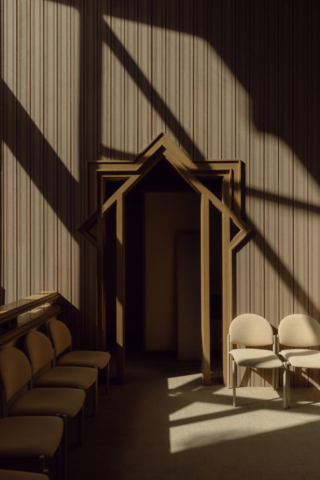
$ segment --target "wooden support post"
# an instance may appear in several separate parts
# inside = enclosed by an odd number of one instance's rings
[[[223,293],[222,306],[223,328],[222,327],[223,351],[223,374],[224,384],[227,385],[227,337],[232,319],[233,299],[233,294],[232,263],[232,251],[230,247],[230,218],[228,214],[224,213],[222,216],[222,289]]]
[[[105,283],[104,260],[105,238],[105,219],[98,215],[97,224],[97,275],[96,294],[97,298],[96,303],[97,306],[96,311],[96,346],[99,350],[106,351],[106,326],[105,303],[104,287]]]
[[[210,260],[209,256],[210,252],[210,242],[209,233],[210,229],[209,218],[210,209],[209,200],[205,195],[201,195],[201,323],[202,345],[202,377],[204,385],[210,385],[211,381],[211,376],[210,333]]]
[[[117,352],[117,377],[120,382],[124,382],[125,360],[125,333],[124,331],[125,327],[124,323],[125,309],[125,240],[124,236],[125,222],[125,199],[122,195],[117,201],[116,210],[116,231],[117,245],[116,249],[117,263],[116,297],[116,330]]]

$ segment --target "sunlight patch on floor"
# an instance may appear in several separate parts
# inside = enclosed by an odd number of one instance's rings
[[[168,379],[168,387],[181,389],[179,397],[172,398],[172,402],[176,402],[174,406],[179,407],[168,416],[171,426],[169,430],[170,452],[175,453],[216,444],[233,440],[239,440],[261,434],[319,422],[320,416],[320,395],[317,391],[309,391],[297,389],[292,391],[292,408],[288,410],[283,410],[282,391],[275,391],[271,388],[255,387],[245,387],[237,389],[237,408],[232,407],[232,390],[221,386],[208,387],[200,390],[194,389],[194,380],[199,377],[193,375]]]
[[[194,384],[195,382],[199,382],[199,387],[201,382],[202,376],[201,374],[192,374],[194,375],[189,375],[177,377],[168,378],[168,390],[172,390],[187,386],[188,384],[193,383],[193,388],[195,388]]]

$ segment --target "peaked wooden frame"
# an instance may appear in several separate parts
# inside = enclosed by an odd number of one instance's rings
[[[201,228],[201,324],[202,346],[202,373],[204,385],[210,385],[210,266],[209,210],[211,204],[221,212],[222,218],[222,295],[223,349],[223,374],[225,383],[227,376],[227,347],[226,340],[230,324],[235,313],[234,282],[234,249],[249,234],[249,228],[241,218],[241,160],[226,160],[193,162],[189,156],[162,131],[137,157],[134,162],[116,161],[97,161],[89,163],[89,211],[94,211],[78,229],[97,250],[97,307],[96,311],[97,341],[99,348],[106,349],[105,273],[102,268],[104,261],[106,237],[104,217],[112,206],[116,206],[117,265],[116,306],[117,373],[118,379],[122,382],[125,372],[125,250],[125,197],[157,164],[162,158],[166,159],[175,170],[201,198],[200,208]],[[201,178],[213,177],[222,176],[222,202],[202,183]],[[122,182],[109,198],[105,198],[105,186],[108,181]],[[236,225],[239,231],[231,240],[230,236],[230,221]],[[97,227],[97,238],[92,234],[91,229]]]

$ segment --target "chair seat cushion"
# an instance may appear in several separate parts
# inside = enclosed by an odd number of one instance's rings
[[[72,419],[80,410],[85,400],[85,393],[83,389],[67,388],[35,388],[20,396],[16,401],[15,401],[9,411],[9,416],[32,415],[53,415],[57,414],[62,415],[66,415]]]
[[[242,349],[235,349],[230,352],[232,355],[237,365],[240,366],[256,368],[264,368],[266,369],[279,368],[283,365],[279,358],[271,351],[267,350],[248,348],[244,348]]]
[[[36,416],[36,417],[29,416],[27,417],[9,417],[0,419],[0,458],[12,458],[21,457],[28,458],[32,457],[35,458],[43,455],[47,458],[51,458],[57,450],[61,440],[63,432],[63,422],[61,418],[57,417]]]
[[[49,480],[49,478],[45,475],[37,473],[27,472],[14,471],[6,470],[0,470],[0,480]]]
[[[55,367],[48,370],[39,376],[36,380],[34,385],[37,387],[67,387],[76,388],[80,387],[86,390],[94,384],[97,378],[97,370],[92,368],[84,367],[74,367],[61,366]]]
[[[279,353],[294,367],[309,368],[320,368],[320,351],[307,349],[287,349],[289,350],[284,350]]]
[[[72,366],[76,366],[95,367],[99,369],[103,368],[107,365],[110,360],[111,356],[109,352],[91,351],[72,351],[61,356],[58,360],[57,364],[59,365]]]

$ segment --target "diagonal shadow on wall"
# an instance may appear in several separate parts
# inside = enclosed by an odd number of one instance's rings
[[[81,14],[81,67],[80,134],[81,164],[101,157],[101,153],[119,159],[122,153],[111,148],[102,146],[101,141],[101,66],[101,41],[105,41],[129,74],[137,83],[140,90],[163,119],[171,131],[179,131],[181,144],[194,159],[203,157],[198,148],[183,129],[179,121],[173,114],[110,28],[107,37],[102,32],[106,27],[102,14],[113,16],[121,15],[123,19],[143,22],[142,18],[132,15],[132,9],[119,9],[110,7],[111,3],[94,1],[83,3],[79,0],[75,0],[71,3]],[[294,136],[292,131],[297,131],[299,123],[296,119],[290,129],[279,122],[279,117],[275,118],[273,103],[280,102],[281,111],[287,110],[294,119],[298,118],[301,106],[306,98],[308,88],[311,84],[310,76],[302,75],[293,52],[285,50],[286,45],[280,45],[279,58],[286,58],[288,71],[294,75],[289,86],[290,94],[281,99],[278,95],[266,105],[263,98],[264,92],[257,88],[252,88],[252,77],[242,74],[244,70],[240,68],[234,55],[222,45],[221,35],[209,35],[203,38],[214,48],[252,97],[252,119],[259,130],[277,135],[288,144],[319,184],[319,168],[317,164],[310,162],[305,147],[307,130],[303,129]],[[23,108],[6,85],[2,82],[2,99],[6,94],[11,100],[10,104],[29,125],[32,134],[39,139],[50,153],[51,160],[63,173],[74,191],[85,188],[76,182]],[[310,12],[299,18],[299,10],[287,9],[286,24],[289,31],[282,33],[282,37],[293,38],[293,31],[303,27]],[[281,261],[269,246],[258,235],[253,239],[263,251],[274,268],[278,271]],[[37,182],[24,156],[10,140],[3,129],[3,138],[33,181]],[[253,13],[250,22],[254,21],[255,12],[260,9],[264,13],[273,2],[247,0],[245,4],[252,8]],[[248,65],[260,61],[265,53],[257,48],[251,48],[246,52]],[[303,296],[308,296],[288,271],[283,280],[296,292],[302,290]],[[180,32],[196,36],[203,37],[198,25],[193,24],[191,29],[186,29],[184,25],[180,25]],[[42,193],[64,223],[69,228],[67,220],[63,218],[62,211],[58,212],[50,198],[46,198],[46,192],[42,189]],[[271,82],[275,72],[271,69],[264,69],[265,83]],[[310,71],[313,85],[317,83],[319,72],[316,68]],[[93,19],[98,28],[93,31],[89,19],[98,12],[101,16]],[[307,34],[315,43],[319,41],[319,34],[312,31]],[[310,209],[300,202],[293,202],[293,208]],[[220,15],[228,15],[221,2],[215,2],[221,10]],[[269,43],[267,28],[264,33],[263,48]],[[134,154],[123,151],[123,159],[131,160]],[[231,49],[236,48],[235,37],[230,37]],[[282,198],[268,198],[266,194],[265,199],[282,203]],[[152,15],[152,26],[164,26],[157,23],[157,19]],[[166,21],[166,28],[173,28],[174,22]],[[278,77],[281,90],[286,87],[280,83],[285,79]],[[270,6],[269,22],[274,10]],[[95,118],[91,128],[87,128],[93,117]],[[211,2],[204,2],[205,8],[209,8]],[[177,0],[178,8],[183,8],[182,4]],[[70,4],[63,0],[58,3]],[[221,29],[221,19],[217,28]],[[81,177],[80,184],[85,180]],[[189,3],[196,8],[195,3]],[[262,79],[258,77],[256,83]],[[4,111],[4,115],[11,113]],[[244,30],[243,35],[248,35]],[[97,8],[98,2],[101,8]]]

